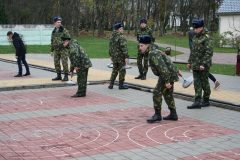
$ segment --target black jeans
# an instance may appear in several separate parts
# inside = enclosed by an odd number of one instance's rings
[[[21,56],[18,56],[17,61],[19,70],[19,74],[22,75],[22,61],[24,65],[25,65],[26,71],[28,74],[29,72],[29,67],[25,59],[25,55]]]

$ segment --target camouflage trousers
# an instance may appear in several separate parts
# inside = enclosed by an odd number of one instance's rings
[[[208,75],[209,75],[209,71],[203,71],[193,70],[194,83],[195,93],[195,98],[202,98],[202,90],[204,91],[203,98],[209,98],[211,93],[209,82]]]
[[[87,69],[81,70],[77,70],[77,75],[78,91],[76,93],[77,96],[86,96],[87,84],[88,68]]]
[[[169,109],[172,108],[172,109],[176,109],[175,105],[174,96],[173,98],[174,83],[171,83],[172,87],[169,89],[166,87],[165,82],[164,82],[160,79],[159,79],[157,84],[153,92],[153,97],[154,109],[159,110],[161,110],[162,102],[162,94],[164,97],[165,101],[167,104]]]
[[[138,49],[137,64],[140,74],[142,72],[147,73],[148,71],[148,55],[146,54],[142,54],[141,50],[139,49]],[[142,64],[142,59],[144,59],[144,67]]]
[[[63,70],[64,73],[68,73],[69,72],[68,67],[68,49],[65,49],[61,50],[55,50],[54,57],[54,66],[55,64],[56,73],[61,73],[61,68],[60,59],[62,60]]]
[[[119,71],[119,81],[125,81],[126,69],[122,69],[122,67],[126,64],[122,63],[113,63],[113,67],[112,72],[110,79],[111,80],[116,80],[116,78],[118,74]]]

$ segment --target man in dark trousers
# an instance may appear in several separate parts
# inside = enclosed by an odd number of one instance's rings
[[[192,50],[192,42],[193,38],[195,35],[196,34],[194,30],[193,32],[193,27],[190,27],[190,31],[188,33],[189,41],[190,53]]]
[[[157,45],[153,44],[152,41],[151,36],[147,35],[145,35],[140,37],[139,42],[140,50],[144,53],[148,54],[149,63],[152,70],[155,75],[159,77],[158,82],[153,92],[153,101],[154,105],[155,113],[151,118],[147,119],[148,124],[149,123],[153,123],[162,120],[161,111],[162,100],[162,96],[164,96],[165,101],[167,104],[170,111],[169,115],[165,117],[162,118],[165,120],[170,120],[177,121],[178,119],[173,94],[174,86],[174,82],[176,82],[179,80],[178,76],[182,76],[181,72],[172,62],[170,58],[164,53],[160,50],[158,49]]]
[[[16,50],[16,54],[15,54],[17,61],[19,70],[18,74],[13,77],[20,77],[30,75],[30,73],[28,63],[27,63],[25,58],[26,50],[25,46],[21,38],[20,38],[18,33],[14,32],[14,35],[10,30],[7,34],[7,35],[11,40],[12,38],[13,44]],[[23,62],[25,66],[26,70],[26,74],[22,75],[22,63],[20,62]]]

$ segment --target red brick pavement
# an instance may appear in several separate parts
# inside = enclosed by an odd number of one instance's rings
[[[48,91],[25,92],[17,93],[5,94],[1,94],[0,97],[0,114],[11,113],[24,112],[29,111],[46,110],[64,108],[95,105],[102,104],[106,104],[121,103],[126,101],[106,96],[99,94],[93,92],[87,91],[87,95],[86,97],[76,98],[69,97],[76,93],[77,89],[77,86],[76,89],[64,89]]]
[[[146,107],[140,107],[138,108],[109,110],[94,112],[79,113],[45,117],[24,119],[0,122],[1,129],[0,136],[0,146],[1,154],[4,158],[9,159],[21,158],[26,159],[33,159],[38,157],[42,159],[65,159],[107,153],[124,150],[134,149],[153,146],[170,143],[174,143],[178,141],[184,141],[240,133],[240,132],[219,126],[196,120],[185,117],[179,116],[179,121],[163,121],[159,123],[150,124],[146,123],[146,119],[153,115],[153,109]],[[162,111],[163,117],[169,113]],[[101,99],[101,103],[104,103],[105,99]]]

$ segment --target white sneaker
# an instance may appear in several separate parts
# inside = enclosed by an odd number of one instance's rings
[[[123,69],[129,69],[133,67],[126,65],[123,67],[121,68]]]

